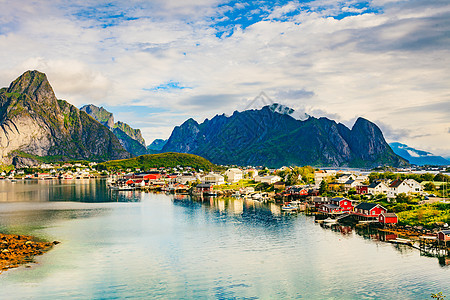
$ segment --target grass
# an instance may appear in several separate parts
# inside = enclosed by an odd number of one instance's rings
[[[238,182],[227,184],[218,185],[214,186],[214,189],[217,190],[224,190],[235,189],[239,189],[247,187],[256,187],[258,183],[252,180],[243,179]]]

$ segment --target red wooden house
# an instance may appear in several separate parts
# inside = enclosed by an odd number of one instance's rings
[[[331,204],[333,204],[339,207],[339,210],[342,212],[348,212],[353,211],[353,206],[352,201],[346,198],[341,197],[331,198]]]
[[[339,206],[332,204],[322,204],[318,210],[318,211],[324,213],[339,213],[340,211],[340,210]]]
[[[338,197],[330,200],[329,199],[330,203],[321,205],[318,210],[319,211],[325,213],[336,213],[347,212],[351,212],[353,209],[352,201],[346,198]]]
[[[386,213],[387,209],[378,204],[374,203],[369,203],[363,202],[356,206],[354,210],[354,215],[356,215],[369,218],[378,218],[378,216],[382,213]]]
[[[450,230],[443,230],[439,232],[438,233],[438,237],[437,235],[439,242],[444,242],[446,245],[448,241],[449,243],[450,241]]]
[[[360,185],[356,186],[356,193],[360,195],[364,195],[368,193],[368,186],[366,185]]]
[[[382,212],[378,217],[378,219],[379,223],[384,224],[397,224],[398,222],[398,218],[396,214],[394,213],[388,213]]]

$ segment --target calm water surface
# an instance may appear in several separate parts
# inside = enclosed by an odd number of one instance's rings
[[[430,294],[441,291],[450,298],[450,268],[439,263],[436,258],[421,256],[419,251],[374,240],[378,235],[372,232],[356,232],[350,228],[326,229],[316,224],[311,216],[282,214],[278,206],[239,200],[211,200],[199,202],[187,198],[137,192],[111,192],[106,189],[104,180],[77,180],[79,181],[0,182],[0,232],[31,234],[43,238],[62,242],[49,252],[37,258],[37,263],[28,268],[21,267],[0,274],[1,299],[97,298],[228,299],[430,299]]]

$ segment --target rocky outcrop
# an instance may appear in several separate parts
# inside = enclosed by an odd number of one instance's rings
[[[98,107],[94,105],[90,104],[84,106],[80,108],[80,110],[85,112],[102,124],[107,127],[111,130],[114,128],[114,118],[113,114],[109,112],[105,109],[102,107]]]
[[[144,155],[148,153],[146,147],[144,138],[142,136],[140,129],[134,129],[127,124],[119,121],[116,123],[114,123],[114,115],[102,107],[98,107],[92,104],[83,106],[79,109],[85,112],[112,131],[119,140],[122,146],[130,153],[134,156]]]
[[[287,165],[303,165],[345,167],[374,167],[380,165],[402,166],[407,165],[406,161],[394,154],[384,139],[381,130],[373,123],[362,118],[358,119],[352,129],[328,119],[309,117],[305,120],[295,119],[288,114],[277,112],[267,106],[259,110],[251,110],[240,112],[234,112],[232,116],[219,115],[200,124],[191,118],[180,126],[175,127],[162,152],[177,152],[190,153],[202,156],[217,164],[260,165],[276,167]]]
[[[62,159],[75,159],[104,160],[126,158],[131,155],[121,146],[117,138],[106,128],[85,113],[63,100],[57,100],[52,88],[45,74],[35,71],[27,71],[12,83],[9,88],[0,89],[0,158],[3,163],[10,164],[14,161],[19,163],[23,161],[14,157],[26,157],[30,155],[45,157],[52,156]]]

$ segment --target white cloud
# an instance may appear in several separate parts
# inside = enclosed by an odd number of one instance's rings
[[[334,1],[314,1],[310,10],[304,10],[284,23],[267,19],[245,28],[237,27],[230,37],[217,38],[215,27],[210,26],[212,16],[225,20],[224,11],[242,8],[243,3],[217,9],[217,1],[203,1],[187,2],[162,0],[149,2],[132,1],[126,4],[115,3],[125,16],[114,21],[114,26],[107,25],[111,20],[90,18],[86,11],[102,12],[101,6],[94,11],[88,8],[100,4],[96,1],[64,2],[7,2],[6,9],[0,12],[0,41],[2,48],[0,55],[0,83],[5,86],[28,68],[39,68],[48,74],[57,96],[75,104],[95,103],[112,107],[119,105],[141,105],[164,108],[174,115],[156,127],[139,120],[147,142],[157,138],[167,138],[171,129],[185,120],[185,116],[191,116],[200,121],[217,113],[229,113],[243,107],[262,91],[274,98],[283,98],[283,104],[316,115],[332,116],[347,124],[359,116],[378,121],[393,129],[387,138],[397,137],[413,148],[450,152],[450,142],[448,138],[449,116],[448,111],[432,109],[428,104],[450,102],[450,55],[448,13],[450,4],[419,1],[412,2],[378,1],[372,3],[383,7],[382,13],[365,13],[338,20],[327,16],[344,11],[362,13],[352,8],[353,1],[341,5]],[[192,89],[153,92],[148,90],[170,81],[177,82]],[[300,7],[296,1],[272,10],[270,19],[280,17]],[[417,110],[405,111],[408,107],[417,107]],[[126,121],[133,125],[133,117]],[[214,104],[207,99],[215,99]]]

